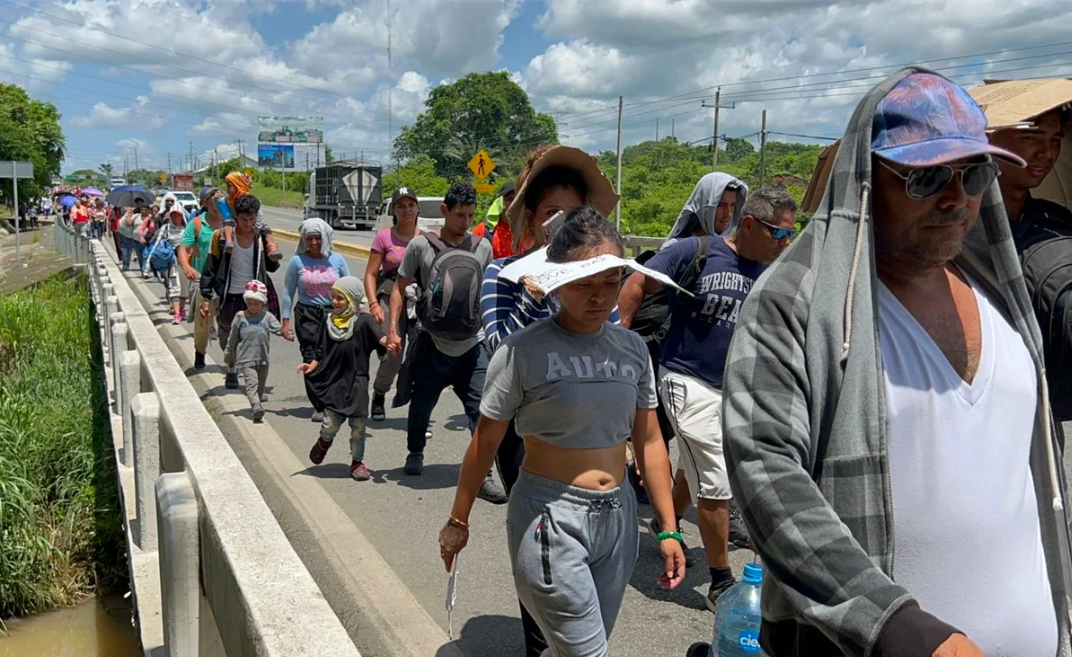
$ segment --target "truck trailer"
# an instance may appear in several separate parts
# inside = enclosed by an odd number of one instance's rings
[[[351,228],[369,230],[374,229],[382,199],[382,166],[368,161],[338,161],[315,169],[309,177],[305,214],[306,218],[319,217],[335,228]]]

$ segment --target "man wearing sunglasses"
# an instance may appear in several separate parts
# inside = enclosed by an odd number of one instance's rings
[[[1062,141],[1070,127],[1070,114],[1067,108],[1058,108],[1034,118],[1029,126],[998,130],[990,133],[990,142],[1018,155],[1028,163],[1023,169],[1002,164],[999,182],[1007,214],[1028,287],[1035,305],[1036,315],[1042,333],[1051,401],[1057,421],[1072,421],[1072,211],[1056,203],[1035,197],[1031,194],[1051,173],[1061,154]]]
[[[713,612],[718,597],[735,583],[729,567],[729,541],[740,547],[747,547],[747,535],[739,520],[736,533],[731,526],[729,479],[723,455],[721,420],[723,367],[742,305],[758,276],[786,249],[795,233],[796,202],[782,189],[764,188],[747,197],[740,221],[728,236],[690,237],[662,249],[645,265],[683,284],[690,269],[701,238],[709,241],[706,257],[701,260],[699,275],[688,291],[694,296],[679,294],[670,297],[671,326],[659,353],[659,393],[676,435],[681,439],[674,498],[676,515],[680,518],[695,498],[698,508],[698,521],[712,580],[705,602]],[[629,327],[645,296],[661,288],[659,282],[638,272],[628,279],[618,298],[622,325]],[[660,530],[657,524],[651,525],[655,534]]]
[[[967,92],[939,75],[912,67],[895,74],[866,94],[850,121],[820,208],[801,235],[756,285],[743,308],[725,370],[723,427],[732,491],[770,577],[763,588],[761,646],[770,657],[821,655],[971,657],[1069,657],[1069,535],[1059,454],[1043,389],[1038,333],[997,185],[993,157],[1023,167],[1023,159],[986,141],[986,116]]]

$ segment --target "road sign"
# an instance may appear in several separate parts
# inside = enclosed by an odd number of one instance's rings
[[[486,151],[482,149],[469,161],[468,166],[478,180],[483,180],[494,171],[496,165]]]
[[[167,175],[164,173],[160,173],[158,177],[159,178],[159,182],[162,184],[166,183],[167,179]]]
[[[495,185],[491,184],[478,184],[474,186],[476,191],[479,193],[493,193],[495,190]]]
[[[29,161],[0,161],[0,178],[34,178],[34,170],[33,163]]]

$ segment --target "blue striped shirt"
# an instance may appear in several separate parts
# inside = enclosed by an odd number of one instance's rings
[[[504,267],[524,256],[521,254],[492,261],[485,271],[481,289],[480,308],[485,334],[485,340],[493,353],[502,341],[511,334],[539,320],[549,318],[558,310],[552,298],[548,297],[538,301],[530,294],[523,284],[500,279],[499,274]],[[619,309],[615,307],[608,321],[614,324],[620,324]]]

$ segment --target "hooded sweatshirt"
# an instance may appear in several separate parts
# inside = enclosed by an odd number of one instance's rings
[[[726,188],[732,184],[736,186],[738,195],[735,211],[727,232],[740,221],[747,196],[748,189],[745,183],[726,173],[716,172],[704,175],[698,182],[675,222],[665,242],[661,248],[665,248],[678,241],[692,236],[693,228],[698,224],[702,225],[707,235],[716,235],[714,224],[715,211]]]
[[[772,657],[843,654],[853,656],[928,655],[956,630],[920,608],[910,591],[891,580],[895,562],[884,375],[877,328],[878,303],[871,207],[872,164],[871,151],[872,118],[878,103],[903,77],[925,69],[904,69],[871,90],[855,111],[847,129],[821,206],[801,235],[759,280],[743,307],[729,353],[724,380],[723,431],[731,489],[770,576],[763,582],[761,646]],[[1030,457],[1044,554],[1058,626],[1058,657],[1071,657],[1067,593],[1072,590],[1063,479],[1047,396],[1040,340],[997,185],[985,192],[978,221],[955,263],[982,285],[1022,337],[1036,367],[1039,394]]]

